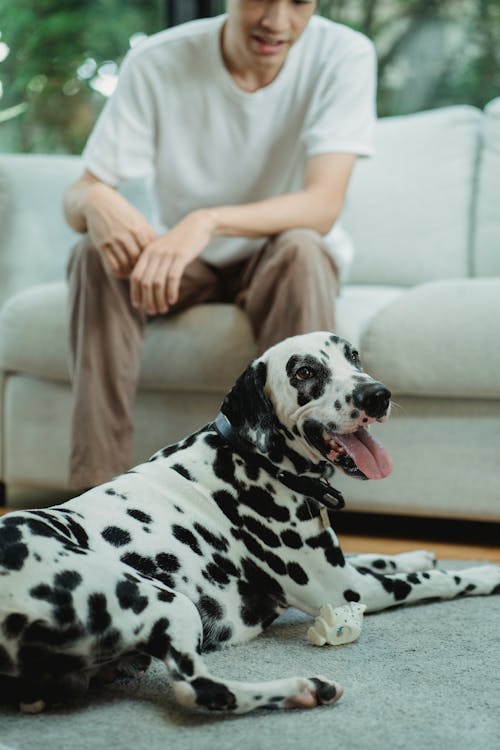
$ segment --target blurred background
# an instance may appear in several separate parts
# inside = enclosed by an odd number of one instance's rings
[[[0,152],[43,152],[80,154],[101,107],[114,89],[120,63],[129,47],[140,43],[147,36],[168,26],[198,17],[213,15],[224,11],[225,0],[0,0]],[[317,12],[363,32],[373,40],[377,48],[379,63],[378,111],[380,116],[395,115],[463,103],[481,107],[500,93],[500,0],[319,0]]]

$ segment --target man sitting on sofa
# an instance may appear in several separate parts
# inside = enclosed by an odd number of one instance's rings
[[[121,70],[116,91],[104,108],[83,154],[86,171],[66,192],[65,211],[69,225],[86,236],[74,249],[69,265],[70,321],[74,398],[69,484],[76,489],[96,485],[123,471],[132,464],[132,411],[138,377],[144,326],[149,317],[176,312],[201,302],[234,301],[248,314],[260,352],[287,336],[317,330],[334,330],[334,300],[340,278],[352,256],[349,239],[337,222],[356,157],[372,153],[375,89],[375,58],[372,43],[357,32],[314,15],[317,2],[292,0],[228,0],[226,15],[184,24],[154,35],[128,53]],[[158,217],[155,227],[115,190],[121,182],[133,178],[151,178]]]

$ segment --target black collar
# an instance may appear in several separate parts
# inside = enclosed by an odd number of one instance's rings
[[[280,482],[293,491],[308,497],[312,497],[330,510],[341,510],[345,504],[342,494],[337,490],[329,485],[325,479],[317,479],[295,474],[281,469],[260,453],[257,453],[251,443],[242,438],[233,427],[229,420],[223,413],[219,413],[213,424],[220,437],[242,456],[252,454],[252,460],[257,461],[258,465]]]

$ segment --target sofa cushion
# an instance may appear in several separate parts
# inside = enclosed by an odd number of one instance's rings
[[[2,229],[0,236],[0,303],[20,289],[33,285],[64,278],[65,268],[70,248],[79,238],[66,223],[63,216],[63,195],[68,186],[81,175],[83,168],[81,158],[74,156],[22,154],[0,154],[0,225]],[[119,191],[151,221],[151,203],[147,184],[139,180],[124,182]]]
[[[164,390],[212,392],[222,393],[227,390],[255,354],[255,344],[247,316],[234,305],[211,304],[198,306],[171,318],[158,318],[147,325],[141,368],[140,387],[147,390]],[[4,369],[55,381],[69,382],[67,331],[67,289],[64,282],[56,282],[23,290],[5,304],[0,314],[0,366]],[[372,316],[401,293],[402,289],[387,287],[348,287],[344,289],[338,304],[338,331],[357,345],[363,330]]]
[[[247,365],[254,353],[254,340],[247,317],[234,305],[201,305],[167,319],[157,319],[147,326],[140,385],[144,389],[210,392],[223,393]],[[13,297],[3,307],[0,316],[0,365],[4,370],[18,372],[45,379],[69,382],[69,362],[67,334],[67,288],[65,282],[55,282],[26,289]]]
[[[474,267],[474,273],[478,276],[500,276],[500,213],[499,209],[500,189],[500,97],[487,104],[485,111],[483,134],[483,144],[477,190],[477,200],[475,224],[476,228],[475,238]]]
[[[469,275],[469,244],[471,214],[482,112],[472,107],[454,106],[412,115],[384,118],[377,123],[375,156],[356,165],[342,217],[354,240],[356,254],[349,278],[352,283],[411,285],[437,279]]]
[[[500,279],[457,279],[432,282],[418,286],[402,295],[381,310],[368,325],[362,338],[362,356],[365,367],[397,394],[425,396],[443,396],[455,398],[500,398],[500,346]]]
[[[83,172],[80,160],[70,156],[15,155],[0,156],[0,215],[2,230],[0,237],[0,300],[5,299],[18,289],[34,284],[63,278],[65,262],[71,245],[75,243],[76,235],[63,220],[62,197],[65,188]]]

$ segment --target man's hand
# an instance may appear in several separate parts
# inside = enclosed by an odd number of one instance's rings
[[[141,213],[124,198],[112,188],[97,181],[88,188],[85,206],[85,215],[87,230],[94,245],[105,257],[115,275],[121,278],[128,278],[132,272],[143,249],[156,239],[157,235]]]
[[[64,210],[67,221],[74,230],[81,233],[88,232],[93,244],[108,262],[113,272],[120,278],[127,278],[132,271],[138,258],[144,247],[156,238],[156,234],[143,215],[114,189],[100,180],[89,171],[85,171],[81,177],[67,189],[64,199]]]
[[[149,243],[140,256],[131,275],[131,300],[134,307],[141,308],[151,315],[168,312],[170,306],[174,305],[178,299],[180,283],[184,270],[189,263],[201,253],[211,239],[214,225],[210,210],[198,210],[189,214],[164,235]]]

